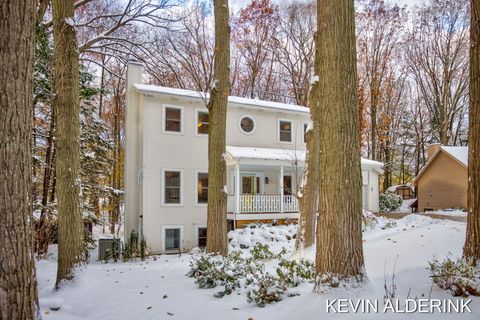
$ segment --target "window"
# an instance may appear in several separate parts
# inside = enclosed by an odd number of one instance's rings
[[[209,115],[207,111],[197,111],[197,134],[208,134],[209,126]]]
[[[181,229],[179,228],[166,228],[165,231],[165,249],[166,251],[171,250],[179,250],[180,248],[181,234]]]
[[[303,143],[306,143],[307,141],[307,137],[308,123],[304,122],[303,125]]]
[[[181,133],[182,131],[182,108],[170,106],[165,106],[164,109],[164,131],[167,132],[172,132]]]
[[[198,247],[202,248],[207,246],[207,228],[203,227],[199,227],[198,230]]]
[[[253,118],[254,117],[246,116],[242,116],[239,123],[241,131],[244,133],[248,134],[252,133],[255,129],[255,122]]]
[[[292,176],[288,175],[284,175],[283,178],[283,187],[284,195],[291,195],[293,194],[292,183]]]
[[[181,171],[164,171],[164,204],[181,204]]]
[[[197,203],[202,204],[206,204],[208,201],[208,173],[197,173]]]
[[[291,121],[279,120],[279,140],[282,142],[292,142],[292,125]]]

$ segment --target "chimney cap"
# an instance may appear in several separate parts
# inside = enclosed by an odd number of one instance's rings
[[[128,62],[128,65],[133,65],[142,66],[143,68],[143,63],[142,63],[139,61],[134,59],[130,59]]]

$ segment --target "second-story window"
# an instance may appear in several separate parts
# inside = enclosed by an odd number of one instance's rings
[[[292,122],[290,121],[283,120],[279,120],[279,141],[282,142],[292,142]]]
[[[197,111],[197,134],[202,134],[204,135],[208,134],[209,128],[209,115],[207,111]]]
[[[163,124],[165,125],[164,130],[166,132],[172,132],[181,133],[182,131],[182,109],[177,107],[166,106],[164,110],[165,123]]]
[[[208,173],[200,173],[199,171],[197,178],[197,189],[198,187],[197,194],[197,203],[200,204],[204,204],[208,203]]]
[[[181,193],[181,171],[171,171],[164,171],[164,204],[168,205],[169,204],[182,204]]]

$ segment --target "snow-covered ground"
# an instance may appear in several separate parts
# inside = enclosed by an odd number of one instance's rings
[[[467,212],[463,210],[459,209],[444,209],[442,210],[438,210],[430,212],[429,213],[437,215],[453,216],[458,217],[467,217]]]
[[[432,285],[427,268],[428,262],[435,256],[440,259],[449,256],[456,257],[460,255],[465,235],[465,223],[431,218],[419,215],[409,215],[401,219],[391,220],[383,217],[378,219],[378,225],[366,229],[364,236],[366,266],[369,282],[361,287],[353,289],[334,289],[325,294],[312,293],[313,284],[305,283],[291,290],[301,295],[293,297],[285,297],[283,301],[260,308],[246,301],[245,292],[240,291],[220,299],[213,297],[214,289],[198,289],[192,278],[186,277],[190,258],[189,254],[149,257],[146,262],[108,263],[93,262],[78,273],[74,282],[65,286],[58,292],[53,291],[56,269],[54,258],[38,261],[37,266],[41,311],[44,319],[113,319],[117,320],[128,319],[140,320],[145,319],[267,319],[428,319],[479,319],[480,309],[480,298],[473,298],[469,306],[474,313],[429,314],[425,313],[399,314],[385,313],[326,313],[326,300],[335,298],[360,299],[377,299],[383,302],[385,278],[389,286],[394,268],[397,298],[422,298],[457,299]],[[274,252],[284,247],[291,251],[296,240],[292,238],[296,229],[292,226],[283,226],[268,228],[258,227],[235,231],[231,236],[231,246],[237,249],[251,247],[257,241],[269,244]],[[309,251],[306,256],[313,260],[314,252]],[[60,307],[59,311],[52,311],[51,308]]]

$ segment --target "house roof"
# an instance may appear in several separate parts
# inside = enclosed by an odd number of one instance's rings
[[[289,104],[267,101],[263,100],[243,98],[241,97],[229,96],[228,100],[231,105],[256,107],[293,112],[307,114],[309,113],[309,108],[301,106]],[[210,94],[197,91],[173,88],[159,86],[155,85],[139,84],[133,84],[133,85],[137,92],[150,94],[154,93],[169,94],[179,96],[202,99],[208,99]]]
[[[413,188],[409,185],[405,184],[400,184],[402,185],[393,185],[388,188],[387,187],[387,191],[391,192],[395,192],[398,188],[403,187],[409,188],[411,189]]]
[[[461,165],[466,168],[468,167],[468,147],[448,146],[441,146],[432,156],[428,161],[422,168],[414,180],[415,184],[420,177],[427,169],[430,165],[437,157],[442,152],[457,162]]]
[[[265,148],[247,147],[227,146],[226,149],[228,155],[235,159],[249,159],[272,160],[288,161],[292,162],[297,161],[304,162],[305,158],[306,152],[302,150],[282,149]],[[383,163],[378,162],[373,160],[362,158],[360,163],[365,166],[380,168],[383,167]]]
[[[461,147],[445,146],[441,146],[440,149],[441,149],[447,153],[452,157],[461,163],[465,166],[468,166],[468,147]]]

